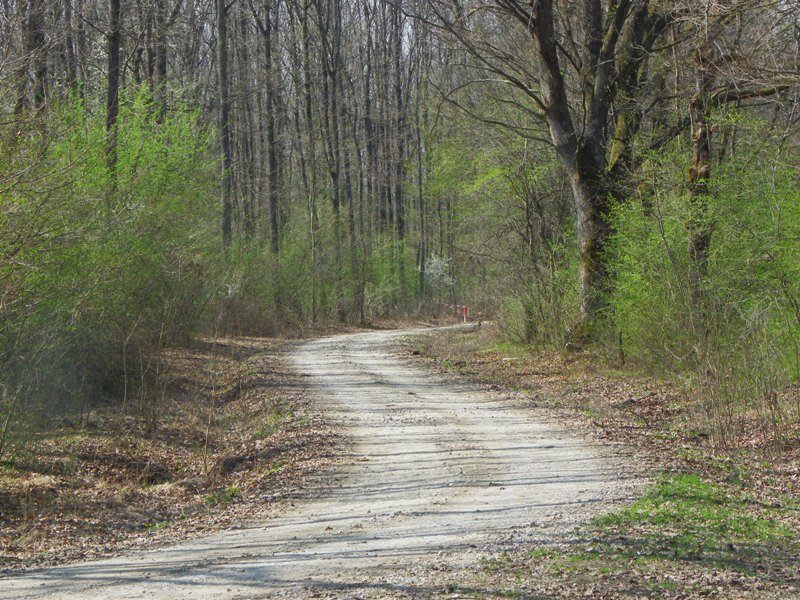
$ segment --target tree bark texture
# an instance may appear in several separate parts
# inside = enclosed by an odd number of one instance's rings
[[[222,196],[221,227],[223,248],[228,249],[232,241],[232,218],[233,214],[232,199],[232,171],[230,121],[230,100],[228,66],[227,13],[226,0],[216,0],[217,32],[216,46],[217,50],[218,85],[219,115],[220,140],[222,159],[222,176],[221,180]]]
[[[121,65],[120,61],[121,43],[121,0],[110,0],[110,16],[108,38],[108,64],[107,87],[106,118],[106,132],[107,140],[106,155],[108,168],[114,179],[117,163],[117,135],[118,129],[117,122],[119,110],[119,102]]]
[[[701,58],[697,58],[696,92],[690,104],[692,126],[692,162],[688,176],[689,202],[689,212],[687,224],[688,236],[689,281],[693,304],[700,303],[700,287],[707,273],[707,262],[713,228],[708,212],[709,180],[711,176],[711,129],[709,121],[709,76]]]

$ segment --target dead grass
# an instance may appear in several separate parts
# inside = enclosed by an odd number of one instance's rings
[[[211,531],[267,513],[285,499],[298,492],[305,477],[334,458],[335,433],[315,411],[311,398],[281,360],[287,342],[252,337],[222,340],[206,340],[189,349],[172,349],[165,357],[169,382],[166,395],[155,407],[156,421],[138,415],[135,404],[94,407],[81,423],[54,423],[47,433],[27,437],[0,466],[0,562],[5,570],[29,568],[109,555],[127,549],[177,541],[193,533]]]
[[[504,342],[493,328],[483,328],[477,333],[456,332],[420,337],[407,348],[410,353],[423,356],[436,367],[476,379],[502,389],[516,390],[515,399],[521,406],[538,409],[572,428],[608,443],[624,445],[654,472],[697,475],[726,498],[743,499],[741,519],[776,523],[795,534],[786,547],[762,546],[758,561],[782,567],[744,573],[728,567],[685,559],[651,560],[647,555],[615,555],[619,547],[650,540],[655,533],[644,524],[628,523],[623,540],[607,539],[609,531],[588,529],[576,533],[574,540],[548,548],[521,548],[515,555],[504,557],[479,577],[476,587],[486,591],[477,597],[588,597],[609,598],[638,597],[688,598],[794,598],[800,596],[800,578],[796,574],[800,544],[800,426],[797,419],[783,418],[764,426],[764,411],[755,403],[737,408],[725,446],[719,444],[699,415],[704,409],[702,402],[679,382],[665,381],[615,369],[591,353],[531,352],[522,347]],[[795,414],[800,389],[793,385],[772,399],[782,416]],[[741,559],[746,570],[749,558],[735,543],[729,550],[732,565]],[[678,529],[661,531],[667,541],[686,533]],[[702,501],[688,509],[705,515]],[[696,524],[701,532],[705,526],[702,519]]]

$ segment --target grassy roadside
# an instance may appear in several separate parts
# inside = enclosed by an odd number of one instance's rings
[[[503,342],[490,327],[474,332],[456,332],[416,338],[407,350],[450,372],[455,372],[506,390],[516,390],[515,400],[525,407],[545,409],[549,415],[608,443],[624,443],[654,472],[652,487],[642,498],[614,514],[603,516],[574,532],[574,537],[554,544],[522,547],[513,553],[486,560],[483,571],[459,591],[467,597],[568,598],[800,598],[800,433],[795,425],[784,423],[777,440],[745,426],[727,447],[717,447],[703,429],[694,398],[676,384],[609,369],[589,354],[530,353],[527,349]],[[797,390],[787,390],[785,402],[797,402]]]
[[[316,411],[300,380],[282,361],[288,342],[261,338],[235,338],[199,342],[191,348],[172,349],[163,358],[163,389],[145,404],[132,399],[125,405],[90,405],[80,423],[54,419],[44,433],[23,432],[0,465],[0,573],[105,556],[126,550],[174,542],[196,533],[213,531],[264,514],[299,491],[306,476],[330,461],[337,436]]]

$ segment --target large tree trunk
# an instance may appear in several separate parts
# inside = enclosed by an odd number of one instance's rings
[[[601,179],[602,175],[592,166],[579,165],[572,175],[572,188],[576,209],[579,251],[580,314],[581,318],[574,332],[577,341],[591,334],[589,328],[598,317],[606,304],[609,285],[605,252],[607,243],[612,231],[608,221],[610,205],[608,193]]]
[[[607,13],[603,26],[601,4],[596,0],[591,1],[584,16],[588,39],[585,59],[592,68],[591,76],[586,76],[583,94],[584,122],[579,136],[571,111],[570,99],[558,49],[553,2],[543,0],[532,7],[532,20],[526,24],[536,44],[541,86],[541,104],[554,146],[570,177],[576,212],[580,267],[580,319],[572,335],[579,341],[592,336],[592,327],[604,309],[611,284],[607,267],[606,246],[612,231],[609,219],[611,194],[619,201],[624,200],[631,169],[633,136],[638,129],[640,116],[624,108],[646,75],[646,61],[648,52],[664,29],[664,20],[652,19],[648,2],[621,1]],[[607,137],[612,106],[618,115],[613,143],[609,144]]]
[[[552,3],[540,2],[534,11],[536,18],[535,38],[540,65],[542,94],[545,116],[555,148],[569,175],[576,210],[579,256],[580,320],[575,329],[575,337],[580,340],[590,334],[589,329],[603,308],[607,291],[607,273],[604,254],[606,243],[611,232],[608,222],[609,203],[605,178],[604,146],[602,142],[603,131],[599,124],[589,125],[579,142],[570,112],[564,76],[559,64]]]

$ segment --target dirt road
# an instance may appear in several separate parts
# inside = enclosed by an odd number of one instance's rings
[[[0,598],[221,598],[322,597],[347,598],[434,596],[463,581],[466,574],[479,568],[479,560],[514,544],[547,539],[630,494],[633,479],[609,453],[553,425],[534,423],[535,415],[517,409],[503,396],[477,386],[431,374],[404,360],[391,347],[401,332],[374,332],[319,339],[299,345],[292,359],[311,385],[319,388],[323,408],[353,442],[344,458],[284,514],[268,521],[154,551],[0,579]]]

